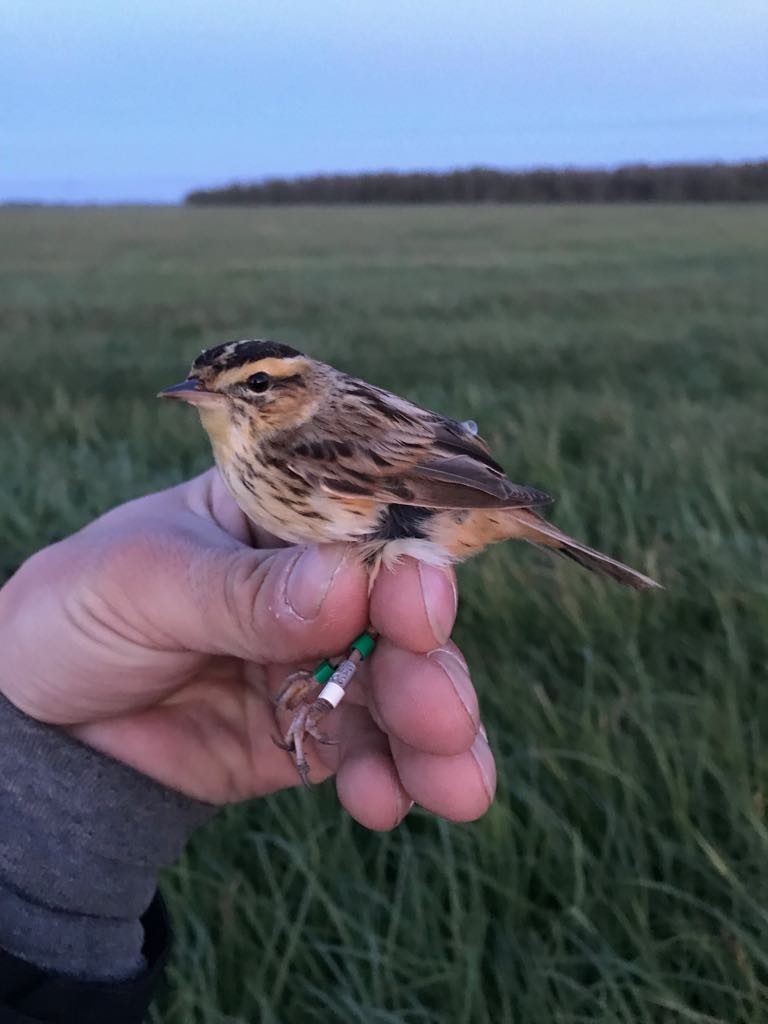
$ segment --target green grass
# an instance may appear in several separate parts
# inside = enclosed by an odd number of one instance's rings
[[[768,207],[764,206],[572,208],[0,211],[0,353],[2,357],[0,571],[6,575],[32,550],[67,533],[112,504],[181,478],[209,464],[207,444],[185,416],[152,400],[157,387],[176,379],[200,347],[232,337],[272,335],[454,416],[475,418],[512,476],[557,494],[556,521],[566,529],[662,578],[666,591],[638,596],[518,545],[499,546],[463,569],[459,639],[473,667],[499,766],[499,798],[485,819],[469,826],[450,826],[417,812],[394,835],[369,835],[340,814],[331,785],[230,809],[204,830],[164,885],[178,933],[170,988],[154,1018],[167,1024],[346,1022],[360,1024],[651,1024],[763,1024],[768,1018],[768,770],[764,735],[768,718]]]

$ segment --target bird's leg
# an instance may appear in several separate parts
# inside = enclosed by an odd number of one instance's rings
[[[299,706],[282,740],[278,745],[293,753],[298,773],[303,783],[308,786],[309,765],[304,754],[304,741],[308,735],[322,743],[336,743],[319,729],[319,723],[323,716],[339,705],[360,663],[373,652],[376,641],[376,633],[369,629],[354,641],[347,656],[335,666],[328,660],[324,661],[311,673],[305,671],[291,674],[278,698],[278,704],[292,710]],[[317,692],[317,686],[323,687],[312,700],[309,695]]]

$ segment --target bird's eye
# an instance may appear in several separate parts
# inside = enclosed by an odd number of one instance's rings
[[[264,372],[257,372],[250,376],[245,382],[247,387],[251,390],[259,393],[263,393],[269,388],[271,381],[270,376]]]

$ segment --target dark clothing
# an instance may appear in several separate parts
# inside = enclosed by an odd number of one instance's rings
[[[170,934],[166,912],[160,896],[156,896],[142,920],[145,932],[145,939],[142,951],[146,965],[140,973],[124,981],[104,982],[83,981],[72,977],[45,971],[0,950],[0,1024],[140,1024],[144,1018],[161,976],[167,954]]]

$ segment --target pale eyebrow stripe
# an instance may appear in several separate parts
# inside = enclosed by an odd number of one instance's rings
[[[299,375],[306,366],[307,360],[302,357],[294,357],[290,358],[268,358],[249,362],[222,372],[217,378],[222,387],[242,382],[255,373],[264,372],[276,379]]]

